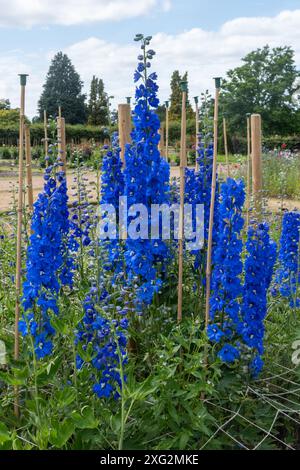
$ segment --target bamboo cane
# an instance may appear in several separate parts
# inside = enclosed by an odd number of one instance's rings
[[[48,155],[48,138],[47,121],[47,113],[45,109],[44,112],[44,149],[45,157],[49,156]],[[46,168],[48,165],[48,160],[46,160]]]
[[[209,322],[210,302],[211,271],[212,257],[212,240],[214,217],[214,213],[216,190],[217,162],[218,148],[217,149],[218,139],[218,111],[219,97],[221,82],[221,78],[215,78],[215,93],[214,116],[214,141],[213,164],[212,180],[211,189],[210,214],[209,217],[209,227],[207,247],[207,254],[206,277],[206,302],[205,323],[207,328]]]
[[[165,101],[166,114],[165,119],[165,156],[167,163],[169,159],[169,101]]]
[[[247,176],[246,189],[247,193],[246,204],[246,232],[248,231],[249,223],[250,211],[251,189],[251,184],[250,186],[251,178],[251,129],[250,120],[251,114],[249,113],[245,116],[247,116]]]
[[[29,211],[32,212],[33,208],[33,192],[32,177],[32,173],[31,152],[30,130],[30,129],[29,125],[25,125],[25,144],[26,166],[27,185],[28,195],[28,201]]]
[[[66,146],[65,125],[65,119],[62,117],[58,117],[57,120],[57,132],[58,148],[58,152],[61,159],[63,163],[62,169],[65,173],[66,175]]]
[[[118,104],[118,118],[119,140],[119,144],[121,148],[121,159],[125,165],[125,147],[127,143],[131,143],[131,114],[130,103],[124,104]]]
[[[252,153],[252,187],[254,207],[255,213],[257,218],[261,218],[262,206],[262,145],[261,122],[261,116],[258,114],[252,114],[251,117],[251,131]]]
[[[199,170],[199,166],[197,160],[197,153],[198,143],[199,125],[199,100],[198,96],[196,96],[194,97],[195,105],[195,131],[196,135],[195,142],[195,168],[197,172]]]
[[[15,360],[19,360],[19,329],[20,307],[21,279],[21,266],[22,262],[21,258],[22,242],[22,221],[23,199],[23,169],[24,147],[24,132],[25,110],[25,90],[27,78],[28,75],[24,74],[20,74],[21,95],[20,104],[20,113],[19,136],[19,170],[18,193],[18,200],[17,233],[16,262],[16,277],[15,282],[16,292],[15,315],[14,349],[14,356]],[[14,389],[15,394],[14,405],[14,412],[17,417],[19,416],[19,391],[16,385]]]
[[[187,88],[187,82],[182,80],[181,84],[182,98],[182,105],[181,128],[181,138],[180,161],[180,201],[179,224],[179,240],[178,263],[178,298],[177,321],[181,323],[182,317],[183,286],[183,253],[184,231],[184,202],[185,180],[186,154],[186,110]]]
[[[159,130],[160,139],[158,147],[161,155],[163,157],[165,157],[165,153],[164,136],[164,127],[162,126]]]
[[[225,156],[227,173],[227,177],[230,177],[229,158],[228,153],[228,149],[227,130],[227,125],[226,118],[224,115],[223,120],[223,126],[224,144]]]

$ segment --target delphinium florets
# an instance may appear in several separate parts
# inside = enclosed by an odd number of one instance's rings
[[[38,196],[37,200],[34,204],[31,227],[32,233],[27,251],[26,272],[26,277],[23,287],[23,301],[24,315],[19,324],[20,332],[26,337],[29,333],[33,338],[36,357],[41,358],[51,353],[53,347],[51,338],[55,332],[51,324],[51,313],[58,314],[58,295],[60,288],[64,285],[72,286],[73,278],[73,263],[69,243],[69,214],[67,204],[68,198],[65,174],[61,170],[62,163],[59,158],[54,165],[46,168],[44,178],[44,189]]]
[[[243,289],[243,299],[241,313],[241,320],[238,328],[238,332],[241,338],[242,351],[249,368],[252,376],[256,377],[260,372],[263,366],[263,361],[261,357],[263,353],[264,321],[267,311],[267,292],[270,285],[277,253],[277,247],[275,242],[270,238],[268,225],[265,223],[259,223],[249,227],[247,243],[246,242],[247,254],[245,264],[245,277]]]
[[[210,301],[210,313],[211,323],[208,327],[208,338],[219,345],[218,357],[225,362],[230,363],[235,361],[240,355],[238,347],[236,343],[236,334],[239,323],[240,307],[239,300],[242,294],[242,289],[241,278],[243,266],[241,258],[243,244],[242,246],[241,232],[244,222],[242,215],[242,210],[245,198],[244,183],[229,178],[221,187],[220,202],[218,210],[218,226],[219,234],[213,258],[212,289],[212,293]]]
[[[280,240],[279,259],[279,267],[276,273],[275,282],[274,295],[278,290],[282,296],[289,299],[291,307],[300,307],[300,212],[296,211],[284,213],[282,224],[282,231]]]
[[[122,249],[122,245],[120,240],[119,219],[119,208],[120,198],[124,193],[124,176],[122,170],[122,162],[120,156],[121,149],[119,145],[118,134],[114,133],[112,137],[111,147],[106,146],[105,150],[106,152],[103,158],[101,178],[101,190],[100,209],[107,204],[111,204],[115,210],[116,220],[116,235],[115,239],[102,240],[101,246],[103,254],[105,257],[104,265],[105,269],[119,273],[122,268],[123,270]]]
[[[158,149],[160,121],[155,111],[159,103],[157,96],[158,87],[156,82],[157,78],[156,73],[149,73],[152,58],[156,53],[152,50],[146,50],[152,38],[141,35],[137,35],[136,40],[141,42],[142,53],[138,57],[138,65],[134,75],[135,82],[141,82],[136,89],[136,103],[133,115],[134,129],[132,133],[132,144],[127,146],[125,152],[125,194],[128,199],[128,208],[133,204],[143,204],[150,210],[152,204],[169,203],[169,166],[161,156]],[[137,295],[137,301],[140,305],[151,303],[154,293],[160,291],[161,281],[158,270],[158,265],[164,263],[168,254],[167,244],[160,239],[156,240],[140,238],[135,240],[128,238],[126,242],[125,255],[127,278],[132,283],[138,282]],[[151,234],[151,221],[148,219],[148,234]],[[129,224],[134,218],[130,216],[128,220]]]
[[[129,301],[124,303],[124,296],[126,296],[129,300],[130,296],[126,289],[121,293],[117,289],[110,294],[101,281],[98,286],[93,285],[85,298],[83,303],[84,315],[79,325],[76,333],[77,361],[77,369],[81,369],[89,365],[92,367],[91,372],[91,380],[94,393],[100,398],[118,398],[122,387],[122,381],[126,381],[126,374],[122,372],[127,362],[127,353],[126,351],[128,322],[127,317],[129,310]],[[123,308],[119,305],[123,302]]]

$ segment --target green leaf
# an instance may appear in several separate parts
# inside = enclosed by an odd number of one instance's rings
[[[49,360],[49,362],[42,367],[37,373],[37,379],[38,385],[42,385],[51,381],[56,374],[60,366],[62,361],[60,357],[56,357],[56,358]]]
[[[182,450],[186,449],[186,446],[188,442],[191,434],[186,431],[185,431],[180,435],[179,442],[179,449]]]
[[[75,427],[72,421],[68,420],[64,420],[63,422],[55,422],[55,427],[50,430],[50,435],[49,440],[51,444],[58,448],[62,448],[65,445],[72,435],[74,433]]]
[[[81,343],[78,343],[77,347],[79,356],[86,362],[91,362],[91,361],[95,355],[95,353],[93,347],[91,343],[89,343],[85,351],[84,348],[83,350]]]
[[[73,411],[71,415],[71,418],[74,423],[76,428],[83,429],[93,429],[97,428],[99,424],[99,420],[96,419],[93,412],[92,408],[91,408],[87,406],[81,410],[81,413],[77,412],[78,411]]]
[[[23,385],[26,381],[26,379],[21,377],[19,378],[18,378],[7,372],[4,372],[0,371],[0,379],[4,381],[6,384],[15,386],[19,385]]]
[[[1,445],[6,442],[10,440],[11,439],[9,431],[5,424],[0,422],[0,443]]]
[[[57,391],[52,399],[55,404],[56,408],[58,408],[62,409],[68,406],[74,402],[76,398],[76,390],[73,388],[69,386],[70,387],[66,387],[61,390]]]

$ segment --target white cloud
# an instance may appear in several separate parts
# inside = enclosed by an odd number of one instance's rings
[[[190,96],[198,95],[207,88],[211,89],[213,85],[212,76],[225,76],[226,70],[239,65],[242,57],[253,49],[269,44],[271,46],[289,45],[293,47],[296,53],[296,64],[300,69],[300,10],[284,11],[275,17],[237,18],[224,24],[218,31],[210,31],[198,28],[194,28],[176,35],[171,35],[164,33],[157,34],[153,37],[152,46],[157,53],[153,61],[153,69],[159,73],[160,97],[163,101],[169,97],[169,86],[171,73],[175,69],[189,72]],[[115,96],[114,104],[124,101],[125,96],[134,96],[133,73],[139,48],[136,43],[126,44],[119,44],[92,37],[67,47],[63,50],[69,55],[85,83],[88,92],[89,82],[93,74],[103,78],[108,92]],[[9,73],[9,79],[3,73],[0,82],[0,97],[11,97],[14,105],[18,103],[18,89],[16,85],[16,79],[11,71],[12,66],[15,73],[19,73],[20,67],[16,67],[16,56],[12,65],[8,53],[0,62]],[[35,114],[36,104],[48,65],[45,57],[41,71],[37,66],[32,68],[28,83],[28,93],[32,93],[32,99],[28,100],[27,110],[29,115]],[[22,56],[22,62],[32,64],[32,60]]]
[[[56,24],[68,26],[94,22],[111,20],[116,21],[147,14],[154,8],[161,8],[166,11],[171,7],[171,0],[62,0],[0,0],[0,9],[1,13],[0,22],[0,26],[21,26],[30,27],[36,25],[43,25]]]

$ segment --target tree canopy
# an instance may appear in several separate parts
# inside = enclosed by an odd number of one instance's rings
[[[1,98],[0,99],[0,110],[9,110],[10,108],[10,103],[9,99]]]
[[[74,124],[84,123],[86,121],[85,96],[82,92],[83,83],[80,78],[68,56],[59,51],[54,57],[52,61],[47,75],[42,94],[38,103],[38,111],[41,120],[45,109],[48,115],[57,116],[58,112],[58,107],[61,106],[64,117],[67,123]]]
[[[171,120],[181,120],[182,95],[180,84],[181,81],[188,81],[188,73],[186,72],[181,76],[178,70],[175,70],[172,75],[170,84],[171,88],[170,105],[170,112],[169,110]],[[187,119],[194,117],[194,112],[188,98],[188,92],[187,95],[186,111]]]
[[[88,111],[88,123],[92,125],[109,125],[109,101],[108,96],[104,89],[104,84],[102,79],[93,76],[91,83],[89,100],[87,109]]]
[[[297,70],[294,59],[294,52],[289,46],[272,48],[267,45],[248,54],[242,60],[244,64],[227,72],[227,79],[223,82],[220,100],[220,111],[226,113],[230,132],[234,133],[243,132],[245,128],[245,117],[247,113],[261,113],[265,134],[279,134],[284,135],[298,131],[300,122],[299,103],[295,98],[300,74]]]

